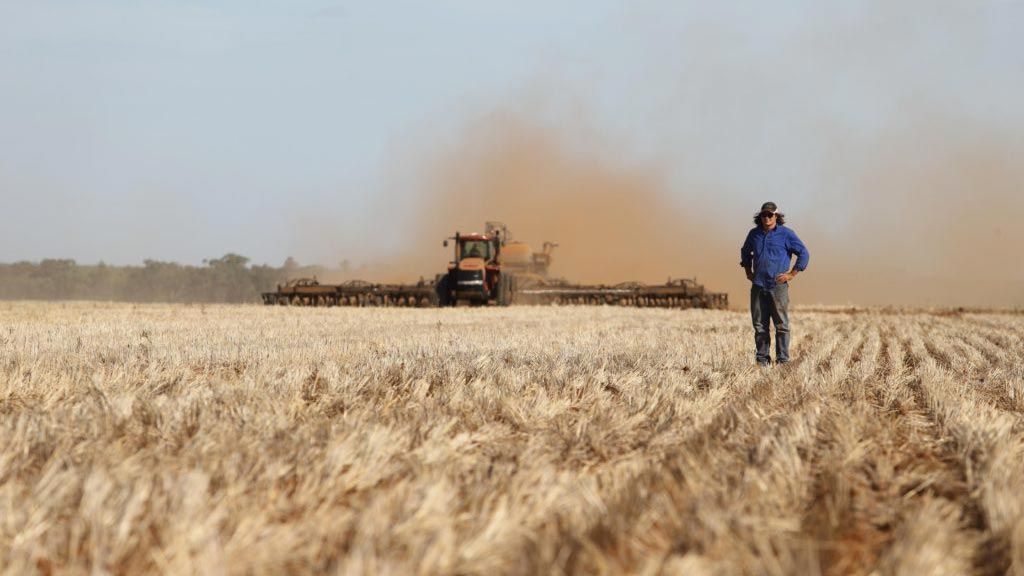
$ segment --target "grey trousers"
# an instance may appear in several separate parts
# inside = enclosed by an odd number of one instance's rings
[[[756,361],[762,365],[770,363],[770,324],[774,322],[776,337],[776,362],[781,364],[789,361],[789,353],[790,331],[788,312],[789,303],[788,284],[777,284],[773,289],[767,289],[752,285],[750,302],[756,349]]]

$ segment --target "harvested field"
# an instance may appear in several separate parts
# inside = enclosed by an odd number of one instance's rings
[[[814,309],[795,312],[791,365],[764,371],[754,368],[749,317],[744,313],[604,308],[414,309],[294,309],[274,307],[0,303],[0,564],[8,574],[92,573],[255,574],[299,573],[438,574],[1024,574],[1024,315],[971,312],[943,314]]]

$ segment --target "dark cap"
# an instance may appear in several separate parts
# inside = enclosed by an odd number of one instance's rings
[[[761,206],[761,211],[769,211],[773,212],[777,211],[777,207],[775,203],[773,202],[766,202]]]

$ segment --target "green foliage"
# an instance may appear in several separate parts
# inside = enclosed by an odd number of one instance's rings
[[[298,273],[319,270],[314,267],[300,267],[290,258],[288,267],[276,267],[265,265],[250,265],[247,257],[231,253],[205,261],[203,267],[146,259],[142,266],[111,266],[101,262],[96,265],[80,265],[69,259],[47,259],[37,263],[23,261],[11,264],[0,264],[0,299],[129,301],[134,302],[215,302],[231,303],[258,302],[260,292],[274,290],[277,284]]]

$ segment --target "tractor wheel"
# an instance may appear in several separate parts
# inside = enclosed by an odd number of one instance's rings
[[[499,279],[498,285],[497,304],[504,307],[511,305],[514,295],[514,277],[509,274],[502,274]]]
[[[455,302],[452,296],[449,276],[445,276],[439,280],[436,285],[437,305],[440,307],[450,307],[455,305]]]

